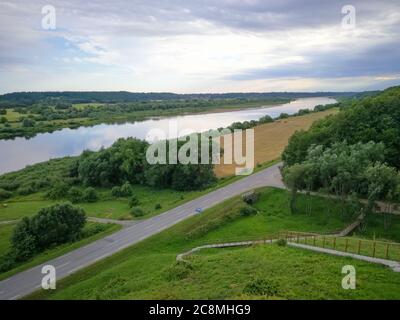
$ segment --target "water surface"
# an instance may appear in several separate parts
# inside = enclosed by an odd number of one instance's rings
[[[211,129],[215,129],[228,126],[234,122],[257,120],[264,115],[268,115],[274,118],[283,113],[293,114],[302,109],[313,109],[316,105],[335,104],[336,100],[325,97],[299,99],[283,105],[216,113],[177,116],[131,123],[109,124],[102,124],[89,127],[81,127],[74,129],[65,128],[51,133],[41,133],[32,138],[16,138],[12,140],[0,140],[0,173],[5,173],[23,168],[27,165],[49,160],[55,158],[78,155],[85,149],[98,150],[102,147],[108,147],[119,138],[134,137],[141,139],[151,140],[150,131],[155,128],[167,131],[172,120],[177,124],[177,133],[171,133],[171,138],[194,132],[201,132]]]

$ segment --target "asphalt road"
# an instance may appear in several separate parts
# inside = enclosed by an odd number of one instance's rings
[[[265,186],[283,187],[279,170],[279,164],[277,164],[212,192],[188,202],[180,206],[153,217],[134,224],[121,230],[111,235],[52,260],[17,274],[0,282],[0,300],[17,299],[22,297],[35,291],[41,287],[41,281],[44,276],[41,272],[43,265],[51,265],[55,267],[56,271],[57,281],[95,262],[111,255],[121,250],[155,234],[189,217],[199,214],[196,210],[198,208],[207,209],[232,197],[252,189]]]

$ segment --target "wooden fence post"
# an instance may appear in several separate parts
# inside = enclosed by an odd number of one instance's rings
[[[314,234],[313,239],[313,244],[315,247],[316,243],[316,238]]]
[[[325,235],[323,238],[323,248],[325,248]]]
[[[376,242],[374,240],[373,247],[373,255],[371,256],[375,257],[376,246]]]
[[[348,248],[348,243],[349,239],[346,238],[345,247],[345,252],[347,252]]]
[[[336,249],[336,237],[334,237],[333,242],[333,249]]]
[[[387,260],[389,256],[389,244],[390,243],[386,244],[386,253],[385,256]]]

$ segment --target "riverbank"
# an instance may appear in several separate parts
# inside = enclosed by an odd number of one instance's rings
[[[97,151],[102,147],[107,148],[120,138],[126,138],[131,137],[149,141],[153,129],[162,130],[169,139],[185,135],[189,132],[202,132],[213,129],[225,128],[235,123],[249,124],[254,125],[256,121],[263,117],[268,116],[275,119],[283,115],[287,116],[296,114],[303,109],[313,110],[318,105],[334,104],[337,100],[322,97],[301,99],[277,106],[254,107],[241,110],[202,114],[165,117],[155,120],[149,120],[131,123],[115,124],[101,124],[90,127],[82,126],[73,130],[65,128],[51,133],[43,133],[29,139],[18,138],[14,140],[0,140],[0,149],[5,150],[0,156],[0,174],[15,171],[23,168],[27,165],[67,156],[76,156],[85,150]],[[171,124],[176,125],[176,130],[171,128]],[[24,157],[19,156],[24,153]]]
[[[72,106],[77,112],[76,116],[83,115],[89,115],[85,117],[73,117],[65,119],[58,119],[46,120],[39,118],[39,114],[30,111],[22,113],[18,112],[17,109],[7,109],[6,115],[1,116],[5,118],[4,123],[0,123],[0,140],[13,139],[17,137],[33,138],[40,133],[51,133],[66,128],[74,129],[80,127],[89,127],[101,124],[119,124],[128,122],[132,123],[152,119],[158,119],[166,117],[192,115],[210,113],[216,113],[243,110],[252,108],[269,107],[279,106],[286,103],[290,103],[292,99],[277,99],[250,101],[229,101],[216,105],[211,103],[207,106],[193,107],[162,108],[136,111],[132,112],[124,112],[122,107],[120,112],[113,113],[107,112],[106,108],[116,106],[113,104],[77,104]],[[100,107],[105,109],[104,112],[97,112]],[[66,112],[62,110],[56,110],[61,115]],[[25,120],[24,119],[34,120],[30,124]]]

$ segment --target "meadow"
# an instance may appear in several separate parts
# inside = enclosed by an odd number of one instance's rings
[[[39,291],[27,298],[34,299],[369,299],[392,299],[400,297],[400,275],[387,268],[347,258],[340,258],[283,246],[271,245],[260,245],[244,248],[220,249],[205,250],[190,257],[188,263],[176,262],[176,255],[197,246],[219,240],[234,238],[245,240],[248,236],[265,235],[285,230],[327,233],[340,229],[353,220],[352,216],[340,216],[338,204],[325,198],[311,197],[313,211],[307,215],[305,208],[310,199],[303,195],[299,195],[300,214],[290,214],[288,191],[270,188],[260,189],[261,197],[254,206],[258,211],[256,215],[246,216],[240,215],[240,209],[245,205],[240,197],[233,198],[177,225],[78,272],[59,282],[56,291]],[[345,290],[341,289],[342,267],[349,264],[354,265],[358,271],[357,290]],[[328,205],[331,209],[328,214],[325,209]]]

